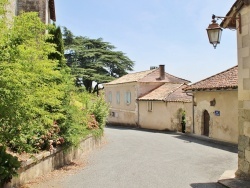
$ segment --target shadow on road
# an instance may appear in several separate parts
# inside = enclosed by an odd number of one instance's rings
[[[222,185],[217,183],[193,183],[189,185],[193,188],[226,188]]]
[[[201,136],[198,137],[198,136],[186,134],[176,133],[175,138],[177,138],[183,140],[187,143],[189,143],[191,142],[207,146],[223,150],[234,153],[238,153],[238,149],[236,144],[226,143],[228,142],[223,142],[219,141],[204,137],[204,138]]]
[[[203,145],[219,149],[234,153],[238,153],[238,149],[236,144],[233,144],[225,142],[215,140],[208,137],[191,134],[180,133],[176,132],[166,131],[152,130],[139,128],[135,127],[127,126],[107,125],[106,124],[106,128],[112,129],[125,130],[132,130],[145,132],[156,133],[166,134],[171,135],[175,138],[183,140],[186,143],[194,143]]]

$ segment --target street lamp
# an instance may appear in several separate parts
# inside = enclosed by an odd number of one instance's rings
[[[216,23],[215,17],[217,16],[213,15],[212,18],[212,23],[210,24],[209,25],[207,29],[206,28],[210,44],[212,44],[215,49],[218,43],[219,45],[220,43],[222,32],[222,28],[218,25],[220,24]]]
[[[226,19],[227,20],[235,26],[233,27],[226,27],[229,28],[234,28],[235,30],[236,24],[236,20],[238,21],[238,25],[239,33],[241,33],[241,16],[242,15],[238,14],[238,17],[230,17],[228,16],[224,17],[212,15],[212,22],[208,27],[206,30],[208,35],[209,41],[213,46],[215,49],[218,43],[219,45],[220,43],[222,32],[222,28],[220,26],[221,24],[222,26]],[[217,23],[216,22],[215,18],[220,19],[224,19],[220,25]]]

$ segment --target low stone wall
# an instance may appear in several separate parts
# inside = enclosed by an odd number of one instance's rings
[[[96,138],[93,136],[89,136],[83,140],[77,148],[73,146],[69,148],[65,149],[61,148],[56,149],[50,152],[45,152],[37,156],[22,163],[21,167],[18,172],[19,176],[12,179],[12,181],[4,186],[4,188],[17,188],[31,180],[38,177],[51,172],[54,170],[59,168],[65,165],[70,164],[73,160],[78,159],[85,153],[94,149],[100,146],[102,138]]]

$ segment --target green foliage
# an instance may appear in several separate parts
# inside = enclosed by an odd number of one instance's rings
[[[88,93],[79,91],[75,89],[74,82],[69,69],[62,54],[64,51],[62,40],[62,35],[59,27],[53,26],[47,26],[42,22],[36,13],[24,13],[15,17],[11,25],[5,15],[3,0],[0,0],[0,115],[0,144],[20,153],[24,151],[29,152],[37,152],[38,150],[51,149],[55,146],[63,144],[78,144],[83,138],[94,130],[94,132],[101,132],[105,122],[107,108],[102,98],[98,99]],[[45,30],[49,30],[49,34],[46,34]]]
[[[98,97],[92,105],[91,110],[91,115],[92,113],[95,117],[97,122],[98,122],[100,130],[101,129],[103,129],[106,123],[106,120],[108,116],[109,110],[109,108],[106,102],[105,103],[105,99],[101,96],[102,97]]]
[[[2,186],[6,183],[10,182],[13,176],[18,176],[17,171],[21,164],[20,163],[17,158],[7,153],[6,152],[6,148],[2,146],[0,146],[0,186]]]
[[[55,59],[59,61],[59,69],[60,67],[64,67],[66,66],[66,62],[64,58],[64,46],[62,37],[61,28],[56,26],[55,24],[54,24],[49,27],[49,33],[51,36],[46,40],[49,42],[55,45],[56,51],[52,53],[49,55],[49,59]]]
[[[125,75],[129,71],[133,70],[134,62],[129,59],[123,52],[119,51],[114,51],[115,47],[108,42],[104,42],[101,38],[95,39],[90,39],[86,37],[79,36],[75,37],[67,28],[64,28],[64,32],[63,34],[64,38],[64,42],[66,51],[65,56],[67,60],[67,65],[71,67],[73,75],[77,78],[83,78],[83,83],[87,91],[92,92],[92,82],[94,81],[99,84],[108,82],[118,77]]]
[[[52,129],[54,122],[65,120],[65,115],[62,113],[63,109],[62,102],[65,97],[65,91],[68,86],[64,83],[65,78],[63,73],[57,70],[58,61],[49,59],[48,56],[55,50],[52,44],[46,42],[46,37],[45,32],[46,26],[40,20],[36,13],[25,13],[20,16],[16,17],[14,21],[13,27],[9,29],[9,34],[7,42],[2,48],[0,58],[0,112],[1,116],[0,139],[1,143],[5,143],[13,149],[19,151],[31,151],[35,149],[40,149],[40,147],[35,147],[42,136],[46,135],[48,130]]]
[[[103,128],[105,124],[107,118],[108,112],[108,108],[106,103],[103,97],[97,97],[87,92],[82,92],[76,91],[71,93],[71,105],[70,105],[68,110],[70,112],[66,122],[67,122],[64,127],[64,131],[62,132],[66,133],[62,136],[66,139],[65,141],[69,144],[77,145],[84,137],[91,133],[99,134],[103,132]],[[90,127],[91,123],[95,123],[98,125],[95,127]],[[92,119],[92,118],[94,114],[95,119]]]

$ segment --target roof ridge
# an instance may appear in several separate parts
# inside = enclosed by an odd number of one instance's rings
[[[160,69],[158,67],[157,69],[147,70],[148,71],[148,75],[147,73],[143,78],[138,79],[137,82],[138,82],[147,76]],[[145,70],[145,72],[146,72],[146,71]]]
[[[170,95],[176,91],[181,87],[186,84],[184,83],[179,83],[179,86],[174,89],[168,93],[166,97],[165,96],[164,101],[166,101],[166,100]],[[176,84],[178,84],[177,82]]]

